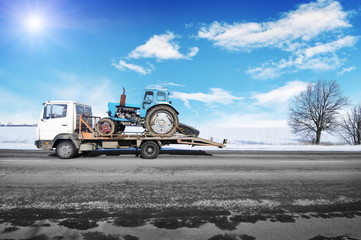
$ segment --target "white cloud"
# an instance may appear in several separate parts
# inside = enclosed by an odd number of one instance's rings
[[[308,83],[295,80],[297,81],[293,81],[289,82],[285,85],[276,89],[270,91],[266,93],[262,93],[254,95],[252,98],[257,100],[257,104],[264,105],[278,103],[285,103],[291,98],[299,94],[306,89]]]
[[[196,47],[190,48],[190,52],[185,55],[179,52],[180,45],[173,40],[180,37],[176,35],[172,32],[168,32],[161,35],[155,35],[149,39],[146,43],[138,47],[129,54],[129,57],[137,59],[140,58],[156,58],[157,60],[180,59],[190,59],[197,54],[199,49]]]
[[[171,82],[163,81],[164,82],[160,82],[155,84],[147,85],[146,88],[155,89],[168,89],[168,87],[185,87],[185,85],[175,83]]]
[[[357,38],[353,36],[346,36],[346,37],[338,39],[338,40],[323,44],[324,43],[317,43],[316,46],[308,48],[304,50],[304,54],[306,58],[310,58],[316,55],[328,53],[333,53],[337,51],[339,49],[345,47],[351,47],[357,42]]]
[[[178,87],[185,87],[185,85],[181,84],[174,83],[170,82],[168,82],[167,85]]]
[[[181,100],[184,102],[185,106],[190,107],[189,101],[191,100],[194,101],[198,101],[209,104],[213,104],[212,103],[228,105],[231,104],[235,101],[245,99],[242,97],[237,97],[232,95],[227,91],[220,88],[211,88],[209,93],[191,93],[177,92],[173,92],[172,98]]]
[[[216,45],[231,51],[239,50],[248,51],[258,48],[272,47],[288,53],[289,57],[285,59],[268,61],[264,62],[261,66],[257,66],[249,67],[247,72],[252,78],[265,79],[270,79],[278,77],[283,74],[289,72],[295,72],[303,69],[320,70],[329,70],[337,68],[342,65],[344,60],[339,58],[335,52],[341,48],[354,46],[358,39],[356,36],[342,36],[342,30],[353,26],[346,19],[351,13],[344,11],[339,2],[332,0],[318,0],[318,1],[300,5],[296,10],[285,13],[279,20],[259,23],[253,22],[237,23],[231,24],[215,22],[207,26],[202,27],[198,33],[198,37],[207,39]]]
[[[268,63],[263,63],[261,67],[257,67],[249,68],[247,71],[248,74],[251,75],[252,78],[259,79],[273,79],[279,77],[281,74],[280,67],[277,67],[275,63],[273,62],[266,62]]]
[[[275,78],[288,71],[295,71],[308,69],[313,70],[319,70],[323,71],[335,69],[341,66],[344,60],[339,58],[336,53],[336,51],[344,47],[349,47],[353,46],[358,41],[357,37],[351,36],[347,36],[337,40],[326,43],[318,43],[312,47],[306,46],[302,47],[300,46],[292,52],[288,60],[282,59],[278,62],[269,61],[264,63],[259,67],[250,67],[247,72],[252,78],[261,79],[271,79]]]
[[[282,48],[290,43],[290,41],[300,39],[304,41],[308,41],[319,34],[334,30],[352,26],[346,21],[347,13],[343,11],[341,6],[338,2],[330,0],[318,0],[320,1],[300,5],[298,9],[284,14],[284,17],[276,21],[257,23],[253,22],[247,23],[237,23],[231,24],[215,22],[207,27],[202,27],[197,34],[201,38],[205,38],[211,41],[216,45],[231,50],[249,50],[249,48],[254,48],[270,46],[276,46]]]
[[[125,61],[121,60],[120,59],[118,63],[113,62],[112,65],[121,71],[125,71],[127,69],[137,72],[143,75],[150,74],[152,71],[153,67],[151,65],[152,69],[146,68],[144,68],[140,66],[135,64],[127,63]]]
[[[199,51],[199,48],[197,47],[192,47],[187,55],[190,59],[191,58],[195,56]]]
[[[271,79],[276,78],[285,73],[290,72],[296,72],[300,70],[306,70],[306,69],[318,71],[324,71],[331,70],[335,69],[339,67],[343,64],[344,60],[339,58],[336,54],[330,53],[324,56],[315,56],[311,58],[306,58],[303,52],[299,51],[300,52],[295,53],[288,59],[282,59],[278,62],[270,61],[264,63],[259,67],[249,67],[247,72],[252,78],[257,79]]]
[[[165,86],[181,87],[185,87],[185,85],[171,82],[163,81],[165,82],[161,82],[160,85]]]
[[[336,74],[339,76],[345,74],[343,73],[348,73],[356,69],[356,67],[352,66],[348,68],[344,68],[339,72]]]

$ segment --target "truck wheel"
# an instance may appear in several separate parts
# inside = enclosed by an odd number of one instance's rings
[[[173,136],[176,131],[179,122],[178,117],[176,113],[171,107],[165,106],[156,106],[148,112],[146,117],[145,124],[146,129],[147,129],[152,136]]]
[[[140,153],[142,158],[147,159],[154,159],[159,155],[160,149],[158,145],[154,142],[152,141],[148,141],[144,143],[143,143],[141,147]]]
[[[73,142],[67,140],[59,143],[56,147],[56,153],[59,158],[64,159],[68,159],[72,158],[76,155],[77,151],[77,150]]]
[[[108,118],[102,118],[104,119],[100,119],[97,124],[96,127],[97,132],[101,134],[114,134],[115,130],[115,124],[113,120]]]

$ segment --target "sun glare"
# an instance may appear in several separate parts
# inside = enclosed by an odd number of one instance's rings
[[[31,16],[26,19],[26,27],[30,32],[34,33],[38,32],[42,30],[44,26],[44,23],[42,18],[37,16]]]

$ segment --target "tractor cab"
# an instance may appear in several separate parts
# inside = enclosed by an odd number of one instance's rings
[[[144,94],[141,101],[142,102],[140,111],[140,115],[141,117],[145,117],[148,109],[156,105],[164,103],[169,104],[169,91],[166,89],[145,89],[144,92]]]

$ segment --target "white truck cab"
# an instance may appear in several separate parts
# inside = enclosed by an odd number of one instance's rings
[[[43,104],[44,106],[41,113],[38,123],[37,132],[37,141],[34,143],[37,147],[45,150],[49,150],[55,147],[55,143],[57,139],[61,139],[63,135],[71,136],[72,134],[76,135],[78,134],[78,130],[80,115],[85,115],[92,116],[92,110],[90,106],[79,102],[71,101],[48,101]]]

